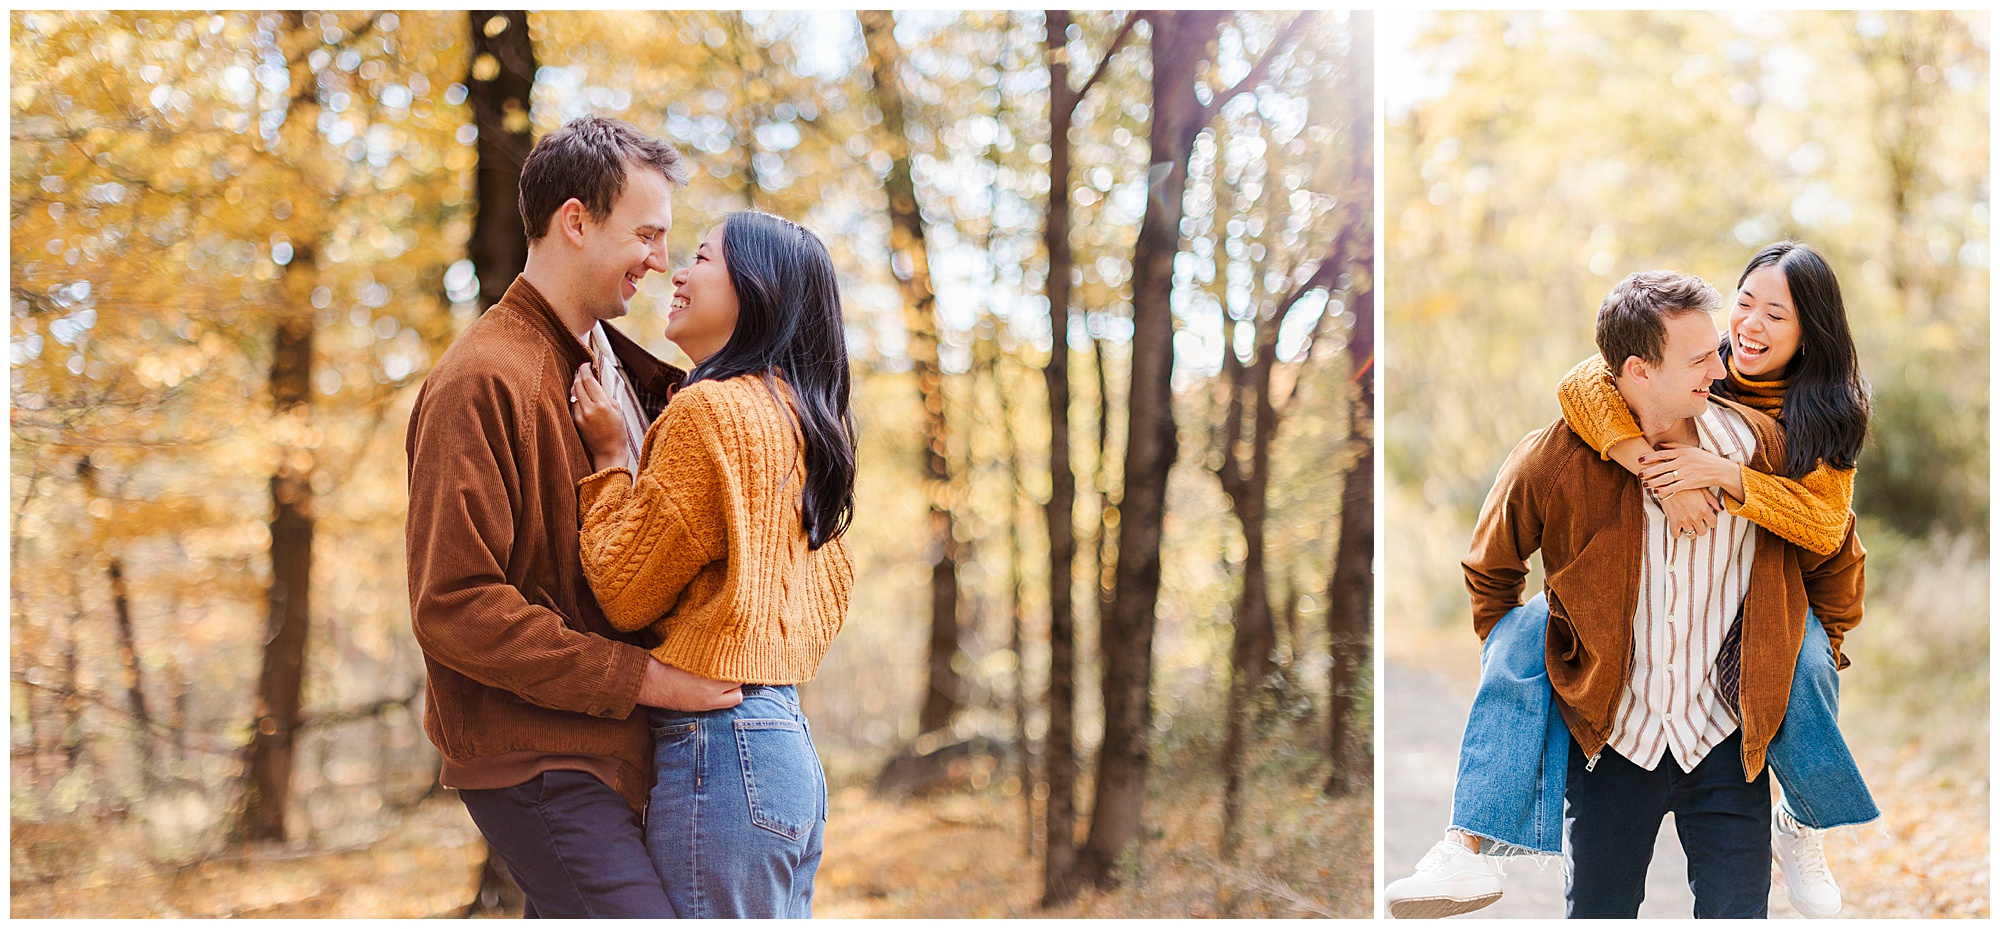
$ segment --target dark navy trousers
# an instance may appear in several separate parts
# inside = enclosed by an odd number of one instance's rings
[[[530,918],[672,918],[676,915],[645,845],[640,814],[617,792],[590,773],[558,770],[545,772],[523,784],[508,788],[458,791],[476,826],[503,860],[528,899],[525,915]]]
[[[1658,831],[1666,813],[1672,812],[1687,861],[1696,918],[1766,918],[1770,885],[1771,851],[1770,827],[1771,803],[1768,768],[1752,781],[1745,782],[1740,731],[1714,747],[1692,771],[1683,773],[1670,751],[1648,772],[1606,747],[1593,767],[1573,740],[1569,750],[1564,817],[1567,915],[1571,918],[1637,918]]]

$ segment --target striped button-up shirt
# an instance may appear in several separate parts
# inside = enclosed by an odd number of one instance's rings
[[[1696,537],[1672,537],[1661,503],[1650,493],[1644,495],[1646,530],[1641,572],[1642,593],[1634,617],[1634,644],[1627,684],[1620,699],[1608,745],[1630,761],[1651,771],[1669,750],[1683,771],[1690,771],[1739,726],[1724,702],[1712,672],[1725,637],[1743,602],[1755,549],[1756,525],[1725,510],[1712,531]],[[1712,403],[1695,422],[1700,447],[1736,462],[1748,461],[1755,449],[1755,435],[1740,415]]]
[[[632,467],[636,471],[645,434],[650,425],[630,384],[603,330],[606,324],[600,321],[592,329],[588,343],[588,347],[593,358],[593,373],[610,396],[625,425],[625,436]]]

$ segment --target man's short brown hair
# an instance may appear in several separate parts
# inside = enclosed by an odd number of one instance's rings
[[[1723,305],[1721,295],[1701,278],[1672,271],[1656,270],[1631,274],[1614,287],[1604,300],[1597,314],[1595,336],[1597,345],[1614,377],[1621,375],[1626,358],[1635,356],[1655,368],[1662,364],[1665,345],[1665,320],[1695,313],[1713,314]]]
[[[608,217],[624,186],[627,163],[657,170],[675,187],[686,185],[689,171],[680,153],[671,144],[646,134],[625,121],[597,116],[586,116],[574,120],[539,140],[524,161],[519,181],[519,206],[527,238],[532,243],[546,235],[552,215],[571,198],[579,200],[587,215],[598,221]]]

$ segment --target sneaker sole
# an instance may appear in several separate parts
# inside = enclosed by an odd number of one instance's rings
[[[1431,897],[1406,899],[1393,902],[1388,906],[1390,917],[1398,919],[1423,919],[1447,917],[1474,911],[1485,907],[1500,899],[1503,893],[1495,892],[1470,898]]]
[[[1797,912],[1808,918],[1817,919],[1833,918],[1841,912],[1841,905],[1837,904],[1829,911],[1812,905],[1791,894],[1789,886],[1787,886],[1787,898]]]

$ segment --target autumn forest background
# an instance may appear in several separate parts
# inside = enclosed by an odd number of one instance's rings
[[[1835,268],[1875,410],[1853,494],[1868,565],[1865,618],[1844,643],[1840,724],[1884,815],[1879,824],[1836,832],[1824,842],[1850,916],[1989,916],[1990,539],[1990,23],[1986,13],[1898,12],[1423,13],[1384,23],[1385,374],[1384,659],[1385,871],[1404,875],[1446,825],[1453,762],[1479,660],[1459,561],[1496,470],[1516,441],[1560,415],[1553,389],[1569,367],[1594,352],[1593,319],[1606,291],[1628,273],[1655,268],[1681,268],[1732,294],[1743,265],[1761,246],[1788,236],[1814,244]],[[1560,878],[1516,867],[1495,916],[1559,914]],[[1687,907],[1648,895],[1646,915],[1687,916]],[[1539,878],[1553,888],[1553,901],[1532,902],[1526,887]],[[1771,912],[1790,913],[1780,881]]]
[[[403,561],[404,423],[427,368],[512,278],[524,255],[513,178],[534,137],[586,112],[617,116],[676,143],[697,169],[673,205],[675,265],[722,214],[752,206],[802,221],[829,242],[842,275],[861,449],[853,610],[806,700],[834,801],[816,903],[822,916],[1367,916],[1372,895],[1371,739],[1373,50],[1368,16],[1335,14],[285,12],[11,13],[10,542],[11,913],[16,916],[506,916],[519,904],[452,795],[436,787],[437,756],[421,732],[422,660],[410,633]],[[619,326],[662,357],[667,277],[654,275]]]

